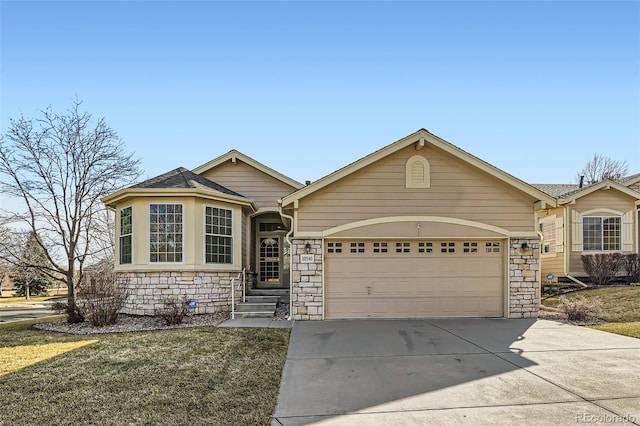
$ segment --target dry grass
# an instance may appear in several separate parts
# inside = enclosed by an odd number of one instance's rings
[[[604,287],[582,290],[567,294],[566,297],[570,298],[574,295],[581,295],[588,299],[599,299],[602,305],[599,318],[608,322],[629,322],[640,321],[640,287],[626,287]],[[542,301],[542,304],[549,307],[558,307],[558,301],[559,297],[552,297]]]
[[[608,323],[589,326],[591,328],[636,338],[640,338],[640,287],[635,286],[633,287],[603,287],[578,291],[567,294],[566,297],[570,298],[573,296],[582,296],[589,300],[599,300],[601,304],[601,310],[597,316]],[[558,307],[559,301],[559,297],[552,297],[542,301],[542,304],[549,307]]]
[[[608,323],[599,325],[589,326],[591,328],[603,331],[619,334],[631,337],[640,338],[640,320],[635,322],[617,323]]]
[[[281,372],[285,360],[290,330],[272,329],[238,329],[207,327],[93,336],[66,335],[30,329],[35,320],[0,325],[0,362],[9,364],[0,375],[0,395],[12,395],[0,404],[0,423],[14,425],[109,424],[113,425],[136,424],[269,424],[276,402]],[[18,360],[29,355],[32,361],[27,363]]]

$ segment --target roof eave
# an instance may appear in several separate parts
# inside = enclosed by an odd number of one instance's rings
[[[190,196],[231,203],[250,207],[254,211],[258,211],[254,201],[247,198],[224,193],[219,191],[204,189],[206,188],[126,188],[115,193],[101,199],[101,200],[107,207],[114,208],[119,202],[137,197],[186,197]]]
[[[562,205],[566,204],[571,203],[580,198],[602,189],[614,189],[619,191],[627,195],[636,199],[636,200],[640,200],[640,193],[633,190],[620,183],[610,180],[605,180],[596,184],[586,187],[579,192],[575,193],[568,197],[560,197],[558,201],[558,205]]]

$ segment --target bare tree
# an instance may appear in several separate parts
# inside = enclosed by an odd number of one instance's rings
[[[606,179],[618,181],[625,177],[628,173],[628,164],[624,161],[614,160],[606,156],[596,153],[592,159],[577,174],[577,181],[580,182],[582,176],[584,176],[584,184],[594,184]]]
[[[126,151],[123,142],[102,118],[94,123],[89,113],[80,111],[81,102],[76,99],[69,110],[60,114],[53,112],[50,107],[41,112],[41,117],[35,120],[22,117],[10,120],[9,128],[0,141],[0,189],[6,195],[20,199],[25,208],[22,212],[2,212],[3,223],[24,227],[40,236],[39,242],[51,266],[41,269],[53,278],[63,282],[67,285],[69,299],[67,313],[69,322],[82,321],[82,317],[75,304],[74,284],[81,283],[85,261],[92,256],[99,247],[95,247],[96,212],[103,208],[99,199],[135,181],[140,176],[139,161]]]

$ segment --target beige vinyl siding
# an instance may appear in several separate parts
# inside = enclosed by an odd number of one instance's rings
[[[576,211],[581,214],[588,211],[602,209],[613,210],[625,213],[631,210],[635,210],[634,199],[619,191],[613,190],[600,190],[577,199],[575,205],[569,206],[569,211]],[[583,252],[571,250],[573,238],[571,226],[569,229],[567,247],[570,251],[569,264],[569,274],[576,276],[585,276],[581,258]],[[600,213],[596,211],[587,215],[591,216],[614,216],[605,210]],[[637,221],[634,225],[633,235],[637,237]],[[622,253],[632,253],[632,251],[626,251]],[[571,217],[571,212],[568,216]]]
[[[332,184],[300,200],[298,215],[298,232],[319,231],[357,221],[379,217],[398,216],[439,216],[456,218],[480,222],[516,231],[534,232],[534,212],[532,207],[535,200],[505,183],[434,147],[419,151],[430,163],[430,188],[406,188],[405,170],[407,160],[417,153],[414,147],[409,146]]]
[[[235,164],[230,161],[202,174],[202,176],[230,189],[254,201],[258,208],[277,208],[277,200],[294,191],[294,188],[279,180],[239,160]]]
[[[541,253],[540,257],[541,267],[541,280],[547,282],[547,276],[550,272],[555,276],[554,281],[557,281],[558,278],[566,276],[565,267],[565,252],[567,248],[567,243],[565,235],[568,219],[564,218],[564,207],[553,209],[547,210],[545,216],[539,218],[539,221],[544,220],[549,217],[555,217],[556,237],[555,252],[551,254],[547,254]],[[558,237],[563,244],[562,248],[558,244]],[[558,235],[559,231],[563,235]],[[558,229],[561,224],[562,228]]]
[[[638,192],[640,192],[640,182],[633,184],[628,186],[628,188]]]
[[[555,277],[554,282],[560,277],[564,277],[566,275],[564,269],[564,253],[558,253],[554,256],[546,256],[543,258],[541,258],[541,279],[546,282],[548,278],[546,278],[549,273],[552,273]]]

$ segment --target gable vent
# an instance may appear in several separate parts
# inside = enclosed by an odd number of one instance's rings
[[[423,156],[415,155],[408,160],[406,164],[406,188],[430,188],[430,167],[428,161]]]

